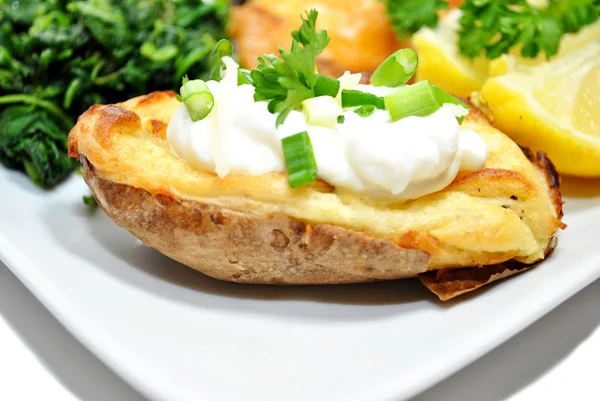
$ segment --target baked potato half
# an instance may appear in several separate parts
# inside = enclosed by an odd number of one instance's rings
[[[228,30],[229,35],[236,43],[236,48],[241,64],[246,68],[254,68],[258,64],[257,59],[265,53],[277,54],[280,45],[287,49],[291,43],[290,30],[296,29],[299,16],[306,10],[316,8],[319,12],[319,29],[326,29],[331,37],[331,43],[321,56],[316,61],[319,73],[335,77],[341,76],[346,70],[363,73],[363,77],[367,82],[370,75],[388,56],[399,48],[408,47],[409,41],[401,41],[397,39],[385,11],[385,3],[379,0],[342,1],[338,0],[289,0],[283,1],[261,0],[250,0],[232,8]]]
[[[379,0],[362,0],[352,1],[330,0],[287,0],[283,1],[263,0],[246,0],[243,4],[232,7],[228,29],[228,34],[236,43],[237,54],[242,65],[246,68],[254,68],[258,63],[257,59],[265,53],[276,54],[280,45],[287,49],[292,41],[289,32],[297,27],[298,17],[306,10],[315,8],[320,12],[319,29],[326,29],[331,37],[331,43],[322,55],[316,61],[318,70],[322,74],[338,78],[346,71],[361,72],[366,83],[375,69],[392,53],[400,48],[411,47],[411,38],[399,38],[394,31],[386,11],[386,2]],[[463,0],[449,0],[450,9],[460,6]]]
[[[228,176],[221,178],[212,173],[196,170],[170,152],[166,137],[166,127],[179,106],[174,92],[156,92],[115,105],[95,105],[82,115],[69,135],[69,154],[81,161],[85,179],[101,208],[119,225],[127,229],[145,244],[190,267],[215,278],[244,283],[279,284],[323,284],[367,282],[421,276],[424,283],[444,300],[523,270],[546,256],[553,248],[557,231],[563,227],[558,175],[543,154],[535,156],[523,150],[491,125],[483,114],[472,108],[462,127],[479,133],[491,151],[485,170],[459,174],[451,185],[439,192],[406,202],[386,204],[338,189],[321,180],[302,188],[290,189],[285,173],[273,173],[260,176]]]

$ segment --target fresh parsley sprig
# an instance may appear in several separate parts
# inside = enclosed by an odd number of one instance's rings
[[[494,59],[506,53],[515,46],[522,44],[522,56],[534,58],[542,51],[549,57],[557,53],[561,37],[566,32],[560,19],[552,17],[547,11],[532,6],[525,0],[497,0],[495,1],[468,1],[462,6],[463,16],[460,21],[461,25],[458,45],[461,53],[470,58],[474,58],[484,53],[488,59]]]
[[[437,25],[438,21],[438,11],[448,9],[448,0],[387,0],[387,13],[394,29],[400,38],[408,38],[423,26],[433,27]]]
[[[561,20],[566,33],[571,33],[577,32],[582,28],[597,21],[600,17],[600,0],[549,0],[549,12],[552,17]]]
[[[279,57],[269,54],[265,54],[259,58],[259,65],[251,73],[252,83],[255,87],[254,101],[269,100],[268,108],[271,113],[278,113],[276,121],[277,126],[283,123],[290,112],[305,100],[315,96],[314,86],[317,80],[315,61],[318,55],[322,53],[331,40],[326,31],[316,31],[316,22],[319,13],[315,10],[311,10],[303,20],[300,29],[292,32],[293,39],[290,51],[279,49]]]
[[[557,53],[561,39],[564,34],[577,32],[584,27],[597,21],[600,16],[600,0],[549,0],[548,5],[544,7],[535,6],[525,0],[465,0],[461,8],[463,15],[460,21],[459,40],[458,47],[464,56],[472,58],[482,55],[489,59],[497,58],[517,46],[521,46],[522,56],[533,58],[543,53],[549,58]],[[395,29],[400,37],[410,36],[424,26],[433,27],[437,25],[439,12],[448,8],[448,1],[438,0],[386,0],[388,15]]]

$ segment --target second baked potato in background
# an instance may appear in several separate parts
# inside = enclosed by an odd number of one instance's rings
[[[386,1],[378,0],[247,0],[232,8],[228,33],[235,42],[241,64],[246,68],[254,68],[257,64],[257,58],[264,53],[277,53],[279,45],[287,49],[292,41],[289,32],[297,27],[298,17],[306,10],[315,8],[320,12],[319,29],[326,29],[331,37],[331,43],[317,61],[317,68],[321,74],[337,77],[342,75],[346,70],[356,73],[363,73],[363,81],[368,81],[371,73],[392,53],[400,48],[411,47],[411,38],[401,38],[394,30],[387,14]],[[448,4],[450,9],[460,6],[463,0],[450,0]]]
[[[257,58],[264,53],[277,53],[279,44],[284,48],[289,48],[291,41],[290,31],[296,29],[299,16],[306,10],[314,8],[320,12],[318,28],[327,30],[332,39],[327,49],[317,60],[317,68],[321,74],[337,77],[342,75],[346,70],[363,73],[366,79],[385,58],[398,49],[409,45],[409,41],[401,41],[396,37],[386,13],[385,3],[379,0],[358,0],[354,1],[332,0],[287,0],[283,1],[263,0],[251,0],[232,9],[229,33],[236,42],[236,46],[241,64],[246,68],[254,68],[257,64]]]

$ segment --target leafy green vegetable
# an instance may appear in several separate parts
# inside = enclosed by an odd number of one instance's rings
[[[448,0],[387,0],[387,12],[393,27],[400,38],[408,38],[423,26],[434,27],[438,22],[438,11],[443,10],[448,8]]]
[[[58,126],[47,111],[33,106],[11,106],[6,108],[0,117],[0,160],[6,167],[24,170],[33,182],[40,186],[51,186],[61,181],[65,175],[72,171],[76,164],[75,160],[67,156],[67,143],[64,129]]]
[[[293,41],[289,52],[280,48],[280,58],[270,54],[265,54],[259,58],[259,65],[251,73],[252,83],[255,87],[254,101],[269,100],[268,110],[272,113],[278,113],[276,121],[277,126],[283,123],[288,114],[305,100],[315,96],[315,86],[317,79],[315,60],[317,56],[323,52],[330,40],[327,31],[316,31],[316,22],[318,15],[317,10],[311,10],[307,15],[306,20],[303,16],[301,28],[292,32]]]
[[[0,1],[0,129],[0,161],[7,167],[25,171],[38,186],[49,187],[58,183],[73,170],[75,164],[66,157],[67,134],[77,117],[93,103],[113,103],[155,90],[176,88],[187,71],[201,78],[208,78],[209,67],[208,56],[218,39],[222,38],[229,6],[227,0],[206,1],[202,0],[86,0],[82,1],[48,0]]]
[[[87,195],[89,196],[84,196],[82,197],[83,203],[92,209],[96,209],[98,206],[98,204],[96,200],[93,195]]]
[[[460,21],[459,42],[459,49],[464,56],[471,58],[484,55],[491,60],[507,53],[513,47],[521,45],[522,56],[533,58],[542,52],[549,58],[557,53],[561,39],[564,34],[577,32],[582,28],[597,21],[600,16],[600,0],[550,0],[547,7],[537,7],[524,0],[466,0],[461,7],[463,15]],[[448,9],[447,1],[437,0],[420,1],[416,0],[387,0],[387,11],[395,29],[401,37],[410,36],[423,26],[433,27],[438,23],[438,11]]]

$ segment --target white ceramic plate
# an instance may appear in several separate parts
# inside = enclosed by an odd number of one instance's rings
[[[0,169],[0,257],[46,306],[88,348],[147,397],[157,400],[189,401],[387,401],[405,399],[429,387],[500,344],[600,276],[600,251],[596,235],[600,221],[600,198],[584,198],[568,201],[565,221],[569,224],[554,255],[535,269],[456,302],[441,304],[414,280],[364,285],[316,287],[282,287],[246,286],[216,281],[190,270],[145,247],[100,212],[90,215],[80,198],[89,191],[80,177],[75,176],[57,190],[47,193],[33,187],[23,175]]]

